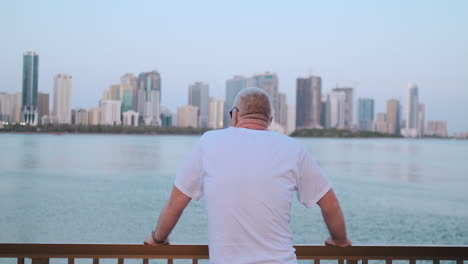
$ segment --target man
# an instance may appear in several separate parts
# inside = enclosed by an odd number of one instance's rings
[[[328,245],[345,247],[352,245],[347,237],[344,219],[340,206],[328,180],[314,160],[299,142],[289,137],[267,130],[272,121],[272,107],[268,96],[263,90],[256,88],[249,88],[241,91],[237,96],[231,112],[232,128],[206,132],[195,147],[182,169],[178,174],[169,200],[161,213],[156,229],[145,240],[145,244],[156,246],[168,243],[168,236],[191,199],[197,200],[205,196],[208,218],[210,263],[223,264],[297,263],[293,243],[292,233],[289,227],[291,207],[293,192],[297,191],[297,199],[307,207],[311,207],[315,204],[319,205],[331,236],[324,242]]]

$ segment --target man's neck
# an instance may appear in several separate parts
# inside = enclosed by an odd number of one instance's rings
[[[267,122],[258,119],[244,118],[246,119],[241,119],[238,124],[235,125],[235,127],[242,128],[244,128],[256,130],[267,130],[268,126]]]

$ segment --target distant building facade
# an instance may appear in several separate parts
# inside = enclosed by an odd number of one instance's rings
[[[359,98],[358,101],[358,129],[364,131],[372,131],[373,127],[374,113],[374,99],[368,98]]]
[[[230,126],[231,122],[231,119],[229,113],[233,106],[235,98],[239,92],[243,89],[247,88],[248,78],[241,76],[237,75],[232,78],[227,80],[226,83],[226,90],[224,108],[224,115],[223,126],[226,127]]]
[[[22,100],[21,121],[27,124],[35,126],[39,123],[38,98],[38,75],[39,59],[38,55],[34,52],[27,52],[23,54],[23,68],[22,91]]]
[[[22,94],[23,93],[20,92],[11,94],[7,93],[0,93],[0,121],[11,123],[11,122],[16,123],[17,123],[21,122],[22,98]]]
[[[198,121],[198,111],[199,111],[198,107],[190,105],[186,105],[178,108],[177,118],[177,126],[182,127],[194,127],[194,128],[198,127],[199,122]]]
[[[223,121],[224,123],[224,115],[223,117],[224,111],[224,101],[221,99],[213,97],[211,97],[210,100],[209,122],[208,126],[209,128],[218,129],[223,128],[224,126]]]
[[[344,127],[342,128],[351,129],[353,126],[353,100],[354,102],[353,88],[347,87],[338,87],[331,90],[334,92],[343,93],[344,95],[344,110],[343,108],[344,114],[344,118],[343,123],[344,121]]]
[[[130,73],[128,73],[120,77],[120,96],[122,112],[123,113],[129,110],[133,110],[136,111],[138,107],[137,106],[137,94],[138,80],[136,76]],[[160,98],[160,94],[159,93],[159,99],[162,99]]]
[[[147,125],[161,126],[160,112],[161,80],[160,72],[154,71],[151,72],[140,73],[138,79],[138,98],[137,100],[140,123]]]
[[[99,125],[101,122],[101,112],[99,107],[95,107],[88,110],[88,124],[91,125]]]
[[[322,96],[321,92],[322,86],[322,82],[321,77],[315,76],[311,76],[307,78],[297,78],[296,83],[296,126],[298,129],[303,128],[319,128],[324,127],[321,125],[322,101]]]
[[[262,74],[256,74],[249,78],[247,85],[249,87],[256,87],[261,89],[265,91],[269,95],[273,108],[273,112],[274,120],[280,120],[279,106],[278,97],[279,81],[276,73],[266,72]]]
[[[373,124],[373,130],[380,133],[387,134],[388,132],[388,128],[387,117],[385,113],[377,113],[376,117]]]
[[[201,82],[196,82],[190,85],[189,88],[188,99],[189,105],[193,106],[198,107],[199,111],[198,118],[198,127],[204,128],[208,128],[210,106],[209,105],[209,85],[205,83]]]
[[[285,130],[286,131],[287,130],[288,122],[288,116],[287,101],[286,94],[284,93],[279,92],[278,95],[278,115],[277,113],[278,120],[276,120],[277,123],[282,126]]]
[[[49,113],[49,106],[50,108],[49,99],[49,95],[48,93],[44,93],[38,92],[38,112],[40,119],[38,120],[41,120],[42,116],[47,115],[48,117]]]
[[[423,137],[425,134],[425,105],[423,104],[419,104],[418,107],[418,135],[419,137]]]
[[[401,111],[400,102],[395,99],[391,99],[387,101],[386,109],[387,109],[386,116],[387,128],[387,132],[385,133],[399,135],[401,130],[400,125],[400,121]]]
[[[99,105],[100,109],[100,124],[105,125],[120,125],[121,123],[121,102],[118,100],[101,100]]]
[[[430,120],[429,122],[428,120],[427,130],[426,128],[425,135],[428,136],[447,137],[448,137],[447,126],[447,122],[445,121],[438,120],[434,121]]]
[[[345,117],[346,111],[345,112],[346,106],[346,93],[342,91],[332,91],[329,95],[330,122],[330,126],[328,127],[333,128],[342,129],[346,128],[345,124],[346,116]]]
[[[87,110],[85,109],[79,108],[81,109],[77,109],[75,113],[75,124],[78,125],[86,126],[88,125],[88,121],[89,115]]]
[[[416,137],[418,134],[418,127],[419,123],[418,118],[418,109],[419,105],[418,90],[418,86],[415,84],[409,83],[407,89],[407,96],[406,119],[406,124],[405,131],[404,135],[408,137]]]
[[[67,74],[57,74],[54,78],[54,95],[53,110],[53,114],[57,119],[59,124],[72,124],[71,115],[71,104],[72,82],[72,76]]]
[[[123,121],[123,125],[128,126],[138,126],[138,121],[139,113],[133,110],[129,110],[125,112],[124,111],[122,115]]]
[[[174,124],[173,119],[173,115],[169,109],[165,107],[162,107],[161,110],[161,118],[162,126],[167,127],[173,126]]]

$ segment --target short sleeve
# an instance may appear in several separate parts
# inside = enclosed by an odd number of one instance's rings
[[[191,198],[195,200],[199,200],[203,195],[203,171],[201,143],[201,139],[195,146],[190,153],[184,163],[181,169],[176,176],[175,182],[175,186],[183,193]]]
[[[297,195],[298,199],[305,207],[309,208],[315,205],[331,188],[331,183],[321,169],[317,163],[307,151],[303,149],[303,154],[300,160],[298,174],[297,191]]]

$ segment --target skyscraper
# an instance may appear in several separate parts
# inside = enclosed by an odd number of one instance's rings
[[[346,110],[345,112],[346,106],[346,98],[347,100],[346,93],[343,91],[332,91],[329,96],[330,121],[330,128],[336,128],[341,129],[348,128],[345,126],[346,116]]]
[[[189,105],[198,107],[199,111],[198,118],[198,126],[202,128],[207,128],[209,120],[209,85],[205,83],[201,82],[196,82],[189,86],[188,101]]]
[[[209,127],[214,129],[218,129],[223,128],[223,121],[224,105],[224,101],[221,99],[216,98],[211,96],[210,100],[209,125]]]
[[[158,71],[155,71],[150,72],[140,73],[138,79],[138,110],[140,119],[140,123],[144,123],[146,125],[154,125],[159,126],[161,125],[160,112],[160,103],[161,81],[161,77]]]
[[[321,105],[320,124],[323,128],[330,128],[330,95],[328,94],[322,94]]]
[[[23,93],[20,92],[12,94],[4,93],[0,93],[0,121],[10,122],[14,122],[17,123],[21,121],[22,97],[22,94]]]
[[[358,122],[359,122],[358,126],[359,130],[367,131],[371,131],[372,129],[372,125],[374,118],[374,99],[368,98],[359,98],[358,101]]]
[[[279,118],[275,121],[278,123],[287,131],[288,123],[288,119],[287,100],[286,95],[287,94],[279,92],[281,93],[278,93],[278,112],[277,117]]]
[[[123,113],[129,110],[137,110],[137,84],[138,82],[136,76],[130,73],[128,73],[120,77],[120,96],[122,112]]]
[[[23,69],[22,92],[22,121],[30,125],[37,125],[39,121],[39,117],[37,105],[38,89],[38,66],[39,60],[38,55],[34,52],[27,52],[23,54]]]
[[[243,89],[247,88],[247,83],[248,79],[246,77],[240,76],[235,76],[232,78],[227,80],[226,83],[226,91],[224,107],[224,118],[223,125],[224,127],[228,127],[231,123],[231,119],[229,113],[229,112],[233,106],[235,98],[239,92]]]
[[[67,74],[57,74],[54,78],[54,95],[53,110],[53,114],[57,119],[58,124],[71,124],[71,104],[72,76]]]
[[[395,99],[391,99],[387,101],[386,110],[386,112],[387,133],[391,134],[395,134],[399,135],[400,133],[400,118],[401,114],[400,113],[401,109],[399,101]]]
[[[406,127],[406,131],[405,135],[408,136],[413,137],[417,136],[418,132],[418,108],[419,104],[418,95],[418,85],[414,84],[409,83],[407,89],[407,98]]]
[[[248,84],[247,82],[248,87],[256,87],[264,90],[269,96],[272,103],[273,109],[274,120],[278,121],[281,119],[280,114],[279,108],[278,93],[278,88],[279,82],[276,73],[264,72],[266,73],[254,75],[248,79]]]
[[[49,94],[47,93],[43,93],[39,92],[38,95],[38,105],[39,121],[41,120],[42,116],[46,115],[49,116]]]
[[[303,128],[321,128],[321,119],[322,103],[321,105],[322,97],[321,92],[322,86],[322,82],[321,77],[315,76],[311,76],[307,78],[297,78],[296,83],[296,126],[298,129]]]
[[[423,104],[419,104],[418,107],[418,135],[419,137],[423,137],[425,134],[425,105]]]
[[[333,92],[343,92],[345,96],[345,102],[343,112],[344,110],[344,128],[351,129],[353,125],[353,88],[347,87],[338,87],[333,89]]]

